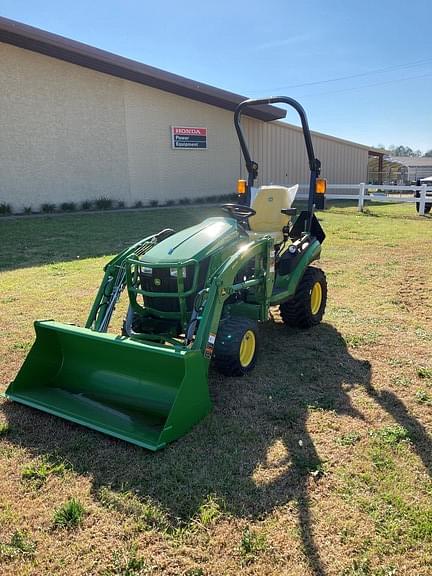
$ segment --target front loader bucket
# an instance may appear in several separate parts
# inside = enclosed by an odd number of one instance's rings
[[[207,380],[207,364],[200,352],[180,350],[170,346],[155,345],[51,321],[35,322],[36,340],[15,380],[10,385],[6,391],[7,398],[50,413],[152,450],[160,449],[168,442],[180,437],[207,414],[210,408]]]

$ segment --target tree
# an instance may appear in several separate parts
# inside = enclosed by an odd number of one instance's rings
[[[412,157],[421,156],[421,151],[419,150],[414,151],[413,149],[408,146],[405,146],[401,145],[397,146],[391,145],[389,148],[393,156],[408,156]]]
[[[376,149],[388,150],[391,154],[391,156],[398,157],[402,156],[415,157],[432,157],[432,148],[423,154],[420,149],[414,150],[408,146],[401,145],[397,146],[393,145],[386,147],[382,144],[378,144],[375,148]]]

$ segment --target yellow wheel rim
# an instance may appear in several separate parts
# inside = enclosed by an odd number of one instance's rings
[[[240,348],[240,352],[239,356],[241,367],[245,368],[250,365],[254,357],[256,346],[256,340],[254,332],[251,330],[247,330],[244,335],[241,342]]]
[[[322,302],[322,287],[320,283],[321,282],[317,282],[313,285],[311,293],[311,311],[313,315],[315,315],[319,312]]]

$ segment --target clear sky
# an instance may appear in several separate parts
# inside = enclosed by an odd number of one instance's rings
[[[1,15],[206,83],[252,97],[287,95],[299,99],[306,109],[312,129],[369,145],[406,145],[424,150],[432,149],[432,0],[295,0],[240,0],[152,0],[75,0],[71,2],[48,0],[0,0]]]

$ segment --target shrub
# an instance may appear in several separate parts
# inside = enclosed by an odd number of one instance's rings
[[[230,193],[228,194],[223,194],[218,196],[216,201],[222,203],[237,203],[238,201],[238,197],[236,193]]]
[[[55,528],[64,528],[69,529],[78,527],[82,523],[85,514],[85,510],[82,504],[76,499],[72,498],[55,510],[53,522]]]
[[[95,205],[97,209],[101,210],[105,210],[112,209],[113,205],[113,200],[109,198],[105,197],[100,197],[95,201]]]
[[[23,213],[27,215],[28,215],[32,213],[32,207],[30,206],[28,206],[23,208]]]
[[[150,203],[149,203],[151,207],[155,207],[159,205],[159,201],[157,200],[151,200]]]
[[[63,202],[62,204],[61,202],[60,209],[63,211],[75,211],[76,207],[76,206],[75,202]]]
[[[182,205],[189,205],[191,202],[190,198],[184,197],[186,198],[182,198],[179,200],[179,204]]]
[[[43,203],[41,206],[41,211],[44,213],[51,213],[55,212],[56,205],[51,203]]]
[[[81,203],[81,209],[84,210],[90,210],[92,208],[93,204],[93,202],[89,200],[86,200]]]
[[[143,206],[143,202],[140,200],[139,200],[135,202],[134,207],[135,208],[142,208]]]
[[[117,204],[117,208],[121,209],[125,208],[125,202],[123,201],[118,201]]]
[[[175,205],[175,200],[171,199],[166,201],[166,206],[171,206]]]
[[[8,215],[12,213],[10,204],[6,203],[0,203],[0,215]]]

